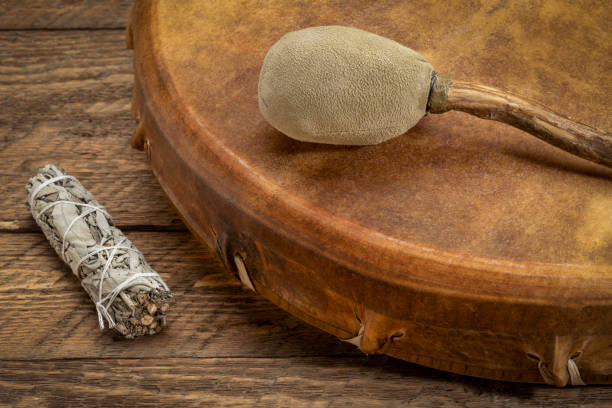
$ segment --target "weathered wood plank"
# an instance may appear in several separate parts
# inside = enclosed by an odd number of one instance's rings
[[[23,29],[64,29],[87,28],[125,28],[132,0],[8,0],[2,0],[0,4],[2,11],[0,15],[0,29],[8,30]]]
[[[33,230],[35,225],[24,205],[25,199],[25,183],[42,166],[51,162],[63,167],[70,173],[80,178],[83,183],[109,211],[119,226],[135,226],[150,225],[162,228],[184,228],[153,175],[144,154],[130,148],[129,141],[134,125],[130,112],[131,91],[133,82],[131,52],[125,49],[123,32],[115,31],[63,32],[0,32],[0,150],[0,179],[0,230]]]
[[[241,288],[237,280],[226,273],[214,252],[202,246],[187,232],[126,232],[127,237],[141,250],[152,267],[157,270],[174,292],[176,298],[169,315],[169,326],[160,334],[131,341],[119,341],[110,334],[99,331],[94,307],[74,276],[55,254],[41,233],[0,234],[0,323],[0,359],[94,358],[179,357],[266,356],[270,357],[311,355],[360,354],[355,348],[301,322],[252,292]]]
[[[447,407],[467,406],[472,407],[531,407],[552,406],[575,407],[609,407],[612,402],[612,395],[606,387],[597,387],[564,389],[487,381],[436,372],[382,356],[343,358],[324,357],[275,359],[271,358],[179,359],[100,359],[40,361],[0,361],[0,403],[26,407],[33,406],[220,406],[337,407],[384,407],[395,406],[418,407],[432,406]]]
[[[607,387],[592,387],[561,390],[480,380],[438,372],[381,356],[362,357],[354,348],[302,323],[241,287],[222,270],[213,253],[197,244],[188,233],[127,232],[175,291],[178,299],[170,315],[171,326],[162,334],[132,342],[118,341],[97,329],[94,308],[67,269],[55,255],[40,233],[0,234],[0,389],[0,405],[31,406],[165,405],[306,406],[545,406],[611,406],[612,396]],[[124,49],[123,31],[0,32],[0,230],[37,230],[23,204],[25,182],[40,166],[53,161],[78,176],[114,216],[118,224],[127,229],[153,228],[174,229],[183,228],[149,169],[143,154],[130,150],[128,140],[134,125],[128,110],[132,84],[131,53]],[[1,2],[0,29],[124,28],[131,1],[10,0]]]

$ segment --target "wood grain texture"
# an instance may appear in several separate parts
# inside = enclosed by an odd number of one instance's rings
[[[124,32],[112,31],[17,32],[0,32],[0,152],[1,174],[4,181],[0,186],[0,230],[35,230],[36,226],[25,206],[25,182],[47,163],[54,163],[76,176],[108,210],[120,227],[147,226],[151,228],[185,229],[151,173],[145,156],[129,148],[129,139],[133,126],[130,110],[131,91],[133,82],[131,52],[125,49]]]
[[[434,404],[444,407],[541,406],[547,404],[604,407],[609,405],[612,396],[607,387],[574,388],[567,390],[483,380],[440,372],[382,356],[364,357],[353,347],[306,325],[243,288],[221,268],[215,254],[201,246],[187,233],[162,233],[132,232],[127,235],[139,247],[176,293],[177,300],[171,311],[169,329],[159,335],[132,341],[118,341],[97,329],[94,309],[69,271],[55,255],[41,234],[0,234],[0,245],[7,249],[0,255],[0,322],[0,404],[19,407],[42,406],[107,406],[118,402],[135,406],[162,406],[167,403],[185,406],[219,405],[228,406],[427,406]],[[54,307],[57,312],[49,313],[47,307]]]
[[[97,358],[139,358],[254,356],[265,357],[333,355],[360,355],[356,348],[306,325],[250,291],[241,288],[239,282],[224,270],[215,253],[202,246],[187,232],[127,232],[127,236],[145,256],[150,265],[159,273],[176,296],[168,314],[168,326],[160,334],[132,341],[119,341],[110,334],[99,330],[94,306],[68,267],[61,262],[41,233],[0,234],[0,311],[0,359]]]
[[[197,244],[190,235],[178,232],[143,232],[139,230],[181,228],[141,153],[126,148],[133,125],[128,112],[131,84],[131,54],[123,48],[123,32],[64,31],[56,33],[0,32],[0,156],[0,228],[13,232],[0,234],[0,364],[0,405],[21,407],[102,406],[124,405],[141,406],[326,406],[468,406],[472,407],[517,406],[610,406],[610,389],[605,387],[558,389],[482,380],[435,371],[381,356],[367,358],[356,354],[354,348],[304,324],[242,288],[222,269],[213,252]],[[55,255],[40,233],[23,233],[36,228],[23,206],[24,182],[38,167],[55,158],[81,178],[84,184],[104,203],[127,234],[180,295],[170,315],[171,327],[157,339],[133,342],[117,341],[96,328],[95,311],[69,271]],[[70,2],[0,1],[8,7],[0,17],[7,27],[27,27],[39,7]],[[87,10],[82,9],[73,26],[86,26]],[[47,305],[60,306],[60,318],[48,313]],[[120,179],[109,188],[108,178],[121,169]],[[108,16],[98,6],[95,21],[104,21]],[[37,15],[52,16],[57,11],[50,7]],[[95,2],[71,2],[76,7]],[[17,15],[10,7],[20,7],[23,12]]]
[[[450,374],[435,372],[381,356],[369,358],[333,358],[327,357],[293,358],[127,359],[83,359],[51,361],[0,361],[0,403],[18,407],[95,406],[145,406],[158,407],[169,406],[192,407],[210,406],[261,407],[458,407],[485,408],[500,406],[508,408],[556,406],[569,407],[610,407],[612,396],[607,388],[602,387],[566,389],[562,392],[551,388],[471,379]]]
[[[1,0],[0,5],[2,12],[0,16],[0,29],[7,30],[39,29],[114,28],[124,28],[132,1],[128,0],[8,0]]]

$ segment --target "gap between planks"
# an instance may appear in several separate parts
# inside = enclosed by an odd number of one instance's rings
[[[102,27],[98,28],[94,27],[78,27],[56,28],[35,28],[37,27],[29,28],[0,28],[0,32],[56,32],[79,31],[123,31],[127,28],[124,26],[118,26],[114,27]]]
[[[131,225],[114,225],[124,232],[161,232],[159,233],[168,232],[190,232],[184,225],[157,225],[153,224]],[[19,234],[42,233],[38,226],[24,227],[17,226],[13,228],[10,226],[6,228],[7,222],[0,222],[0,234]]]

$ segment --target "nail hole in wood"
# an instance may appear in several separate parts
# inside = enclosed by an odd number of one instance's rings
[[[536,355],[532,353],[528,353],[530,352],[526,353],[529,358],[534,360],[536,361],[540,361],[540,358]]]
[[[401,331],[397,331],[399,332],[396,332],[390,336],[390,341],[393,342],[396,340],[397,340],[405,335],[405,333]]]

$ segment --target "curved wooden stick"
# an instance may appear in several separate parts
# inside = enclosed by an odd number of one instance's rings
[[[446,102],[431,113],[440,113],[444,111],[455,110],[466,112],[481,118],[504,122],[527,132],[550,144],[582,158],[612,168],[612,135],[590,127],[572,121],[550,111],[538,104],[530,102],[503,91],[495,88],[462,81],[451,81],[447,78],[439,78],[443,80],[434,93],[438,93],[438,101]],[[443,93],[447,93],[445,101],[441,97]]]

